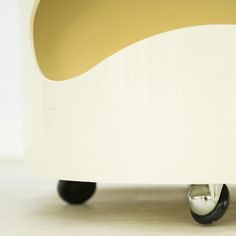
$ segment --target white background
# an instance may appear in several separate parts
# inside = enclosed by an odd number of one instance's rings
[[[20,0],[0,0],[0,71],[0,140],[0,158],[8,158],[12,157],[16,158],[20,158],[22,154],[22,80],[20,58],[19,25],[18,9],[17,5]]]

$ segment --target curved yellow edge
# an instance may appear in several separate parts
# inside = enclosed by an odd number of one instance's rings
[[[122,49],[134,43],[151,36],[171,30],[191,26],[213,24],[236,24],[236,0],[41,0],[39,4],[34,17],[33,30],[34,45],[36,57],[40,68],[44,76],[51,80],[66,80],[84,73],[109,56]]]

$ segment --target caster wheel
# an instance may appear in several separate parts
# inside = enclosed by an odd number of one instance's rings
[[[189,193],[188,195],[191,211],[192,216],[195,221],[201,224],[210,224],[220,219],[225,213],[229,205],[230,201],[230,194],[227,185],[223,184],[225,185],[194,185],[190,187]]]
[[[94,193],[96,189],[96,183],[88,182],[83,182],[71,181],[59,180],[57,188],[59,196],[66,202],[70,204],[81,204],[88,200]]]

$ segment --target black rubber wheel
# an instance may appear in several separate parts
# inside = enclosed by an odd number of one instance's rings
[[[230,201],[230,194],[227,185],[224,184],[222,188],[221,194],[219,199],[218,203],[213,211],[206,215],[198,215],[191,211],[192,216],[195,221],[201,224],[210,224],[217,221],[218,220],[224,215],[229,205]]]
[[[59,180],[57,188],[59,196],[66,202],[70,204],[81,204],[87,201],[94,193],[96,189],[96,183],[90,182],[83,182],[71,181]]]

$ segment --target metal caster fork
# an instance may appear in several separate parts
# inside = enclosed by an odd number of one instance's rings
[[[220,219],[225,213],[229,205],[230,199],[230,194],[227,185],[223,184],[212,184],[208,185],[192,185],[189,190],[188,197],[189,202],[192,216],[195,221],[201,224],[210,224]]]

